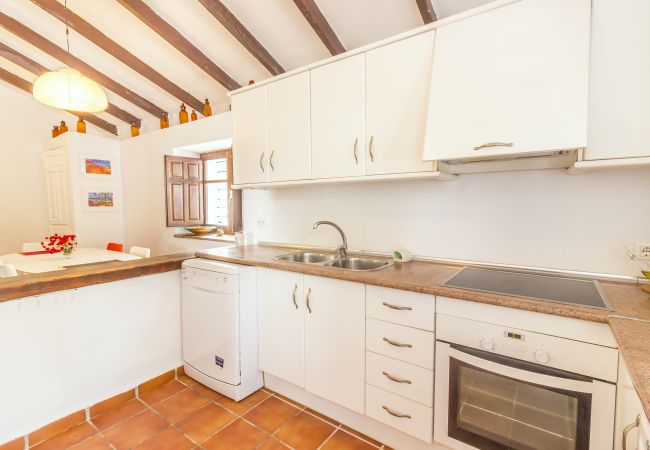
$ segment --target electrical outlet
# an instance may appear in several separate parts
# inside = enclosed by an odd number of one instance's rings
[[[266,222],[265,219],[261,218],[260,217],[257,221],[257,226],[260,228],[264,228],[266,226]]]
[[[650,260],[650,243],[637,243],[636,246],[636,256],[638,259],[645,260]]]

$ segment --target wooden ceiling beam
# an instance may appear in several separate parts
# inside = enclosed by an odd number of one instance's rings
[[[0,56],[29,71],[39,76],[51,70],[31,59],[8,46],[0,42]],[[130,113],[120,108],[109,102],[106,112],[123,121],[130,124],[134,122],[138,128],[141,126],[141,120]]]
[[[118,2],[170,44],[203,70],[214,79],[229,90],[233,90],[241,87],[239,83],[232,78],[222,69],[203,53],[177,30],[162,18],[151,8],[141,0],[117,0]]]
[[[437,21],[437,16],[433,7],[431,0],[416,0],[417,5],[421,15],[424,23],[426,24]]]
[[[235,38],[274,76],[285,72],[284,68],[280,65],[266,49],[254,36],[220,0],[198,0]],[[47,0],[51,2],[57,0]]]
[[[0,13],[0,27],[14,34],[34,46],[70,67],[80,72],[106,88],[156,117],[159,117],[166,111],[115,81],[107,75],[101,72],[45,38],[11,17],[1,12]]]
[[[346,51],[344,47],[318,7],[315,0],[293,0],[297,7],[332,55],[337,55]]]
[[[31,95],[32,93],[32,83],[0,67],[0,79],[18,88],[27,92]],[[83,117],[86,121],[95,125],[117,136],[117,127],[114,125],[92,114],[86,113],[82,113],[71,111],[66,111],[77,116]]]
[[[90,41],[114,57],[176,98],[184,102],[189,106],[200,112],[203,110],[203,102],[165,77],[153,68],[145,63],[136,56],[104,34],[98,29],[81,17],[68,9],[67,14],[67,22],[69,26]],[[66,23],[66,10],[63,4],[55,0],[30,0],[35,4],[62,22]]]

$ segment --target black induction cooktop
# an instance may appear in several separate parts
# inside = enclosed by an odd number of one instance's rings
[[[443,284],[446,286],[499,294],[526,297],[541,300],[607,310],[611,309],[597,281],[564,277],[493,269],[465,268]]]

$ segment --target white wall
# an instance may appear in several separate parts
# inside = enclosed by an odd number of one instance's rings
[[[232,120],[231,113],[224,113],[186,124],[146,133],[138,137],[121,141],[122,178],[124,195],[123,202],[125,222],[125,241],[127,246],[144,246],[152,249],[152,255],[157,255],[211,248],[229,244],[216,242],[174,238],[176,228],[166,228],[164,155],[178,154],[185,151],[203,151],[230,147],[232,134]]]
[[[99,401],[132,388],[144,381],[179,366],[181,361],[180,300],[180,279],[179,270],[165,273],[80,288],[0,303],[0,372],[3,378],[0,387],[0,425],[0,443],[25,434],[68,414],[92,405]]]
[[[244,192],[244,228],[261,240],[333,246],[341,241],[334,229],[324,227],[312,232],[313,222],[323,219],[333,220],[346,231],[350,248],[389,252],[399,246],[408,247],[414,254],[436,257],[637,276],[637,269],[616,245],[621,242],[631,246],[636,241],[650,242],[650,171],[646,169],[606,170],[578,176],[569,176],[562,170],[553,170],[463,175],[455,182],[415,181],[299,187],[270,190],[249,190]]]

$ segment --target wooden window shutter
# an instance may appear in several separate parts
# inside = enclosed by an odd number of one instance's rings
[[[199,158],[180,157],[166,155],[165,159],[166,191],[167,227],[201,225],[204,221],[203,198],[203,161]]]

